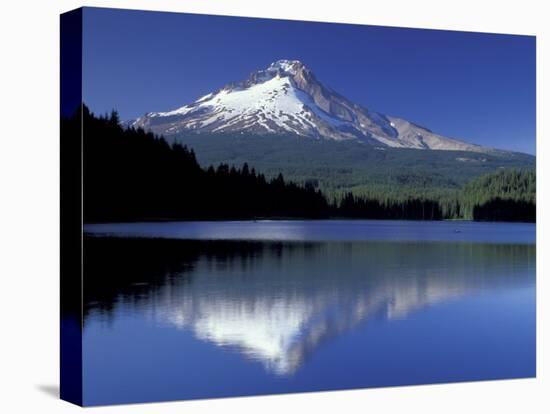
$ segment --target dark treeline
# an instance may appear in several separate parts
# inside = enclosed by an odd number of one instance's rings
[[[381,200],[356,196],[351,193],[347,193],[337,205],[334,210],[337,215],[344,217],[349,217],[375,219],[399,219],[422,220],[441,220],[443,217],[441,207],[437,201],[424,199],[388,200]]]
[[[193,150],[179,144],[168,144],[163,138],[139,129],[121,127],[117,113],[113,111],[109,116],[95,116],[83,105],[82,113],[63,120],[61,126],[65,136],[78,136],[80,123],[77,117],[82,116],[83,130],[83,170],[84,222],[185,219],[243,219],[269,217],[319,218],[338,217],[380,219],[401,219],[434,220],[457,218],[480,220],[535,221],[535,172],[504,171],[477,179],[451,197],[432,199],[423,197],[398,199],[386,197],[359,196],[349,193],[329,203],[325,195],[310,184],[300,185],[286,181],[282,175],[270,180],[246,164],[239,168],[225,164],[203,168],[198,164]]]
[[[408,198],[396,199],[382,193],[377,197],[362,197],[347,193],[339,202],[338,215],[350,217],[360,217],[378,219],[417,219],[421,220],[462,219],[481,221],[513,221],[536,222],[536,175],[534,170],[501,170],[475,178],[461,189],[452,193],[443,195],[436,200],[427,198],[415,199]]]
[[[84,222],[119,221],[150,219],[214,219],[268,217],[303,217],[314,218],[327,216],[329,212],[328,204],[322,193],[309,186],[302,187],[285,181],[282,176],[269,180],[246,165],[239,169],[223,164],[215,168],[204,169],[200,167],[192,150],[178,144],[169,145],[162,137],[157,137],[140,129],[125,129],[120,126],[117,113],[102,117],[96,117],[84,106],[82,111],[83,123]],[[78,125],[78,120],[73,118],[62,120],[62,128],[71,129]]]
[[[536,222],[536,174],[534,170],[502,170],[498,172],[479,177],[467,184],[462,193],[463,214],[465,218],[484,221],[519,221]]]
[[[512,222],[519,221],[536,222],[536,207],[534,203],[528,201],[508,199],[494,198],[482,204],[473,206],[472,216],[475,221],[508,221]]]

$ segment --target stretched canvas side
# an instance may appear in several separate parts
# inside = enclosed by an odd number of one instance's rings
[[[60,271],[60,308],[61,313],[60,326],[60,398],[81,406],[83,400],[82,381],[82,179],[82,161],[81,118],[80,113],[82,101],[82,8],[61,15],[60,58],[61,77],[60,104],[61,125],[60,148]]]

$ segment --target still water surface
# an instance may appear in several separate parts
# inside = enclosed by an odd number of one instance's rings
[[[287,221],[283,222],[224,222],[107,224],[86,226],[85,253],[84,400],[87,405],[309,391],[535,376],[535,225],[451,222]]]

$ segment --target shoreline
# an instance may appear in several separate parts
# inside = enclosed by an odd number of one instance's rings
[[[482,223],[515,224],[531,224],[536,225],[536,221],[507,221],[485,220],[457,219],[441,219],[437,220],[431,219],[427,219],[423,220],[398,218],[394,219],[381,219],[354,217],[335,217],[319,218],[297,217],[268,217],[246,218],[157,218],[145,217],[129,220],[107,221],[96,221],[84,222],[82,226],[91,225],[116,224],[149,223],[206,222],[272,222],[295,221],[366,221],[389,222],[395,221],[416,222],[460,222]]]

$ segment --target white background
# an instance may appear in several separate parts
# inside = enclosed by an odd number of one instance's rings
[[[545,1],[483,1],[457,0],[453,2],[420,0],[351,1],[341,0],[332,2],[287,0],[262,1],[247,0],[155,1],[137,0],[77,1],[61,0],[25,1],[9,0],[2,3],[0,15],[0,272],[0,410],[5,413],[61,413],[76,412],[81,409],[55,398],[58,381],[58,315],[59,137],[58,133],[59,81],[59,14],[82,5],[310,20],[537,35],[538,72],[538,138],[537,142],[538,186],[538,232],[537,248],[538,334],[537,379],[318,393],[151,404],[86,409],[90,412],[121,413],[192,413],[218,412],[231,413],[282,412],[387,412],[452,413],[473,412],[534,413],[547,412],[542,405],[548,404],[550,389],[548,358],[541,351],[548,346],[546,325],[550,299],[548,288],[549,264],[548,219],[541,213],[548,204],[548,122],[549,48],[548,11],[544,10]]]

